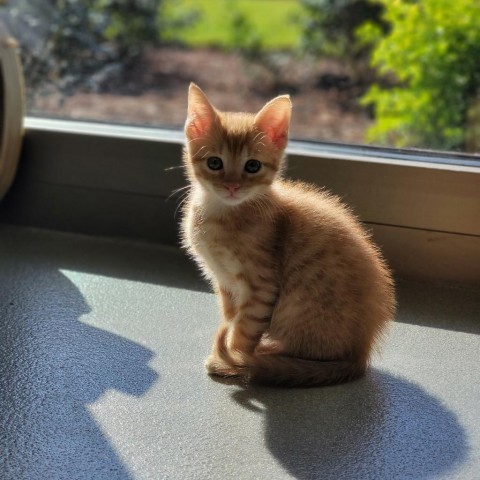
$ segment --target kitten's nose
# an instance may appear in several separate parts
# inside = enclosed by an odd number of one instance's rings
[[[232,195],[240,188],[240,184],[238,183],[225,183],[224,185],[226,189],[228,189],[231,195],[232,193]]]

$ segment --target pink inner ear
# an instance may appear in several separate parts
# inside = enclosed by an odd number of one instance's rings
[[[280,149],[285,148],[288,140],[288,133],[290,118],[291,104],[288,97],[277,97],[277,98],[268,103],[257,115],[255,119],[255,123],[258,128],[265,133],[274,146]]]
[[[201,117],[194,113],[188,117],[187,122],[186,132],[189,138],[198,138],[207,135],[210,129],[212,123],[211,119],[205,116]]]
[[[188,102],[188,115],[185,127],[185,131],[187,136],[190,140],[204,137],[209,134],[215,120],[216,114],[214,109],[203,92],[196,85],[191,84],[189,89]]]
[[[286,129],[285,127],[281,128],[271,126],[267,126],[264,130],[267,136],[274,145],[278,148],[285,148],[288,138],[288,126]]]

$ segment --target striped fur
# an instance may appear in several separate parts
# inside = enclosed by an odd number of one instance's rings
[[[362,375],[394,312],[395,303],[393,283],[390,273],[378,250],[351,211],[335,197],[310,185],[285,180],[282,176],[291,105],[288,97],[278,97],[270,102],[256,115],[241,113],[222,113],[213,107],[200,89],[192,84],[189,93],[189,114],[185,128],[187,139],[184,161],[191,187],[183,209],[182,235],[184,244],[217,292],[223,318],[206,364],[208,373],[225,376],[240,376],[249,381],[292,386],[326,385],[350,380]],[[243,169],[248,159],[256,159],[263,164],[258,173],[250,174]],[[223,169],[216,171],[208,168],[207,159],[214,156],[223,160]],[[239,186],[233,195],[228,185]]]

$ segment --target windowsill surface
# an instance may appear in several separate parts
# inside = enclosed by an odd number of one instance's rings
[[[0,225],[0,288],[3,310],[0,343],[0,386],[1,450],[9,461],[0,464],[1,479],[21,478],[205,478],[214,479],[247,478],[398,479],[405,478],[474,480],[480,470],[480,425],[478,420],[480,331],[478,290],[400,281],[398,285],[399,310],[380,357],[376,358],[366,379],[340,386],[307,390],[246,389],[213,381],[202,368],[218,319],[216,300],[183,255],[174,248]]]

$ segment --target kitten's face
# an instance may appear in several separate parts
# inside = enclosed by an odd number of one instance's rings
[[[189,162],[195,178],[209,194],[213,194],[224,203],[230,205],[237,205],[262,193],[272,182],[280,167],[283,152],[277,152],[265,145],[264,133],[255,128],[253,122],[254,116],[229,114],[225,115],[218,114],[217,121],[212,130],[207,136],[190,140],[189,149]]]
[[[208,195],[212,195],[226,205],[234,206],[257,197],[266,191],[273,181],[280,168],[287,139],[291,105],[288,97],[278,97],[268,104],[256,115],[237,113],[221,113],[212,106],[198,86],[191,85],[189,93],[189,116],[186,123],[187,147],[186,163],[191,180],[198,182]]]

